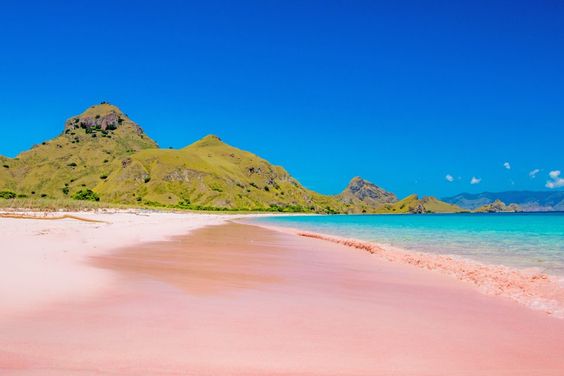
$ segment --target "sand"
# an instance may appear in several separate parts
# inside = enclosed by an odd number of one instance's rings
[[[54,300],[0,320],[0,372],[12,375],[384,375],[563,375],[564,321],[527,308],[509,299],[484,295],[471,286],[444,275],[381,259],[363,251],[319,239],[300,237],[253,226],[230,223],[195,229],[186,235],[152,241],[129,238],[133,246],[99,252],[91,250],[76,264],[93,273],[104,275],[103,287],[85,296]],[[211,223],[224,223],[224,218],[208,219]],[[129,230],[138,229],[133,218]]]
[[[485,294],[508,298],[528,307],[564,320],[564,277],[555,275],[550,275],[536,268],[517,268],[479,262],[465,258],[456,256],[414,251],[388,245],[301,230],[296,228],[280,227],[258,223],[260,227],[308,238],[313,238],[344,245],[351,248],[362,250],[389,262],[402,264],[447,275],[459,281],[470,284]]]
[[[116,248],[151,241],[164,240],[171,236],[187,233],[191,230],[208,225],[218,224],[233,216],[217,216],[193,214],[151,213],[137,212],[119,212],[117,213],[45,213],[8,213],[12,217],[16,216],[37,217],[39,219],[27,219],[0,217],[0,318],[60,299],[65,300],[89,296],[110,285],[114,276],[106,271],[87,266],[84,262],[89,256],[106,253]],[[44,220],[49,218],[58,218],[53,220]]]

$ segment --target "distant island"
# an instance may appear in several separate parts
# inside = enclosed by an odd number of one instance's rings
[[[258,156],[226,144],[217,136],[209,135],[181,149],[163,149],[120,109],[112,104],[102,102],[67,120],[61,135],[37,145],[14,158],[0,157],[0,199],[21,203],[56,199],[60,203],[75,201],[90,201],[108,205],[116,204],[140,207],[170,208],[194,210],[233,211],[300,212],[335,214],[340,213],[420,214],[427,213],[450,213],[475,211],[517,211],[531,207],[515,201],[505,202],[505,196],[499,198],[503,205],[491,205],[497,198],[464,194],[442,200],[429,196],[420,198],[415,194],[399,200],[396,195],[360,177],[353,178],[341,194],[324,195],[305,188],[281,166],[275,166]],[[564,207],[562,192],[548,192],[561,198],[539,201],[538,207],[560,210]],[[508,207],[504,203],[516,204]]]
[[[444,201],[468,210],[481,211],[479,212],[490,211],[519,211],[536,212],[559,211],[564,211],[564,191],[508,191],[504,192],[485,192],[477,194],[463,193],[455,196],[443,198]]]

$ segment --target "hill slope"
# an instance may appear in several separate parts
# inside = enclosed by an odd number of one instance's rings
[[[166,206],[194,209],[266,210],[271,211],[337,213],[402,213],[455,212],[461,209],[429,197],[421,199],[411,196],[398,202],[395,195],[359,177],[353,178],[344,191],[337,195],[323,195],[305,188],[282,167],[273,165],[258,156],[226,144],[218,137],[210,135],[180,150],[162,149],[144,133],[142,129],[118,108],[107,103],[101,103],[66,121],[63,133],[51,140],[36,146],[12,159],[0,156],[0,191],[11,191],[22,197],[37,197],[60,198],[70,197],[87,188],[99,195],[102,202],[152,206]],[[91,191],[80,198],[94,198]]]
[[[355,177],[350,182],[343,192],[336,196],[340,201],[356,209],[356,212],[370,212],[381,207],[385,204],[397,202],[397,198],[394,194],[383,189],[370,182],[365,180],[360,177]]]
[[[140,127],[132,121],[116,107],[108,104],[103,104],[89,108],[83,113],[68,120],[63,133],[51,140],[35,146],[30,150],[22,153],[13,159],[2,157],[2,169],[0,173],[0,190],[7,189],[14,191],[23,196],[60,198],[68,196],[84,187],[93,187],[99,183],[103,175],[109,174],[112,161],[146,148],[157,148],[157,144],[143,133]]]
[[[462,212],[465,210],[455,205],[449,204],[431,196],[426,196],[420,199],[415,193],[399,201],[392,204],[386,204],[377,210],[376,211],[377,213],[386,214],[411,214],[438,213],[453,213]]]
[[[507,204],[517,204],[523,211],[564,211],[564,191],[509,191],[505,192],[485,192],[477,194],[463,193],[455,196],[444,198],[444,201],[472,210],[499,200]]]
[[[297,211],[347,211],[347,205],[334,197],[321,195],[303,187],[281,167],[272,165],[265,160],[253,154],[225,144],[216,136],[210,135],[180,150],[152,149],[143,150],[113,163],[111,172],[106,180],[99,183],[95,189],[105,200],[131,203],[140,202],[165,205],[178,205],[190,208],[212,208]]]

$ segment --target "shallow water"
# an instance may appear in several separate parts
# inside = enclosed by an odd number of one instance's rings
[[[564,212],[555,213],[506,213],[484,214],[440,214],[418,215],[341,215],[319,216],[282,216],[257,218],[252,220],[271,225],[292,227],[310,231],[364,240],[411,250],[461,256],[478,261],[522,268],[535,267],[549,274],[564,276]]]

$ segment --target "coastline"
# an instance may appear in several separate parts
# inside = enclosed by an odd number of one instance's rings
[[[288,226],[276,226],[255,221],[237,221],[241,223],[245,223],[280,232],[302,237],[318,239],[364,251],[390,262],[398,263],[448,275],[454,279],[472,285],[484,294],[507,298],[534,310],[538,310],[557,318],[564,319],[564,278],[548,274],[533,268],[524,269],[480,262],[459,256],[425,253],[363,240],[310,231]]]
[[[453,280],[445,275],[386,261],[364,252],[351,252],[349,247],[319,239],[296,236],[245,224],[225,223],[219,226],[207,226],[194,229],[187,234],[132,245],[106,252],[92,253],[84,260],[88,266],[113,276],[107,288],[81,300],[73,297],[42,306],[0,322],[0,370],[16,375],[115,375],[209,375],[226,374],[240,376],[277,375],[356,376],[395,375],[560,375],[564,367],[559,346],[564,340],[564,322],[506,300],[481,294],[473,287]]]

